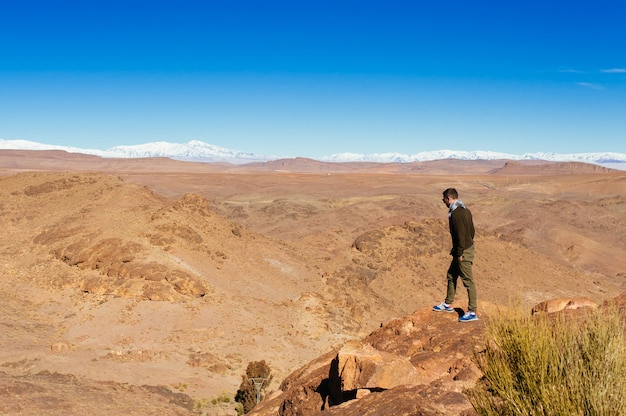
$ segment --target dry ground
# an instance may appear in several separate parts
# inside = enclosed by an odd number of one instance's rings
[[[94,414],[188,414],[194,406],[206,414],[232,414],[232,405],[210,403],[219,396],[235,394],[248,361],[267,360],[274,372],[273,390],[293,370],[350,338],[364,336],[384,322],[439,302],[443,298],[450,243],[441,191],[453,185],[473,213],[477,230],[475,271],[480,301],[503,305],[518,303],[528,308],[549,298],[586,296],[599,303],[626,290],[626,267],[622,261],[626,245],[626,173],[577,164],[562,164],[442,161],[407,165],[331,165],[300,159],[248,166],[187,163],[165,159],[115,160],[53,152],[0,151],[0,328],[0,414],[84,414],[86,401],[94,404],[87,410]],[[462,289],[454,306],[465,307],[466,297]]]

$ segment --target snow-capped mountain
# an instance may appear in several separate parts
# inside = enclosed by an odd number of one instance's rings
[[[195,140],[190,141],[186,143],[154,142],[139,145],[125,146],[116,146],[106,150],[80,148],[64,146],[43,144],[25,140],[6,140],[0,139],[0,149],[25,150],[61,150],[73,153],[89,154],[106,158],[133,158],[156,157],[166,157],[180,160],[210,162],[248,163],[259,161],[265,161],[281,159],[277,156],[264,156],[225,148]]]
[[[565,154],[539,152],[535,153],[527,153],[520,155],[487,151],[466,151],[438,150],[440,151],[422,152],[410,155],[395,153],[369,154],[368,155],[351,153],[344,153],[332,155],[324,158],[325,161],[344,162],[352,162],[356,161],[369,162],[406,163],[432,160],[451,159],[474,160],[493,160],[497,159],[520,160],[571,161],[598,164],[609,164],[614,163],[618,164],[622,163],[626,165],[626,154],[610,152],[585,153]]]
[[[72,153],[80,153],[115,158],[167,157],[175,159],[191,161],[241,163],[276,160],[284,157],[261,155],[229,149],[195,140],[183,143],[155,142],[130,146],[116,146],[107,150],[89,149],[44,144],[25,140],[6,140],[0,139],[0,149],[27,150],[62,150]],[[501,159],[520,160],[570,161],[596,164],[619,169],[626,170],[626,153],[606,152],[562,154],[554,153],[527,153],[519,155],[487,151],[464,151],[440,150],[429,152],[421,152],[410,155],[395,153],[361,154],[353,153],[344,153],[334,154],[318,159],[327,162],[361,162],[406,163],[442,159],[487,160]]]
[[[116,146],[105,151],[103,157],[131,158],[148,157],[166,157],[185,160],[210,161],[226,161],[243,163],[247,163],[253,161],[261,161],[279,159],[279,157],[273,156],[261,156],[246,152],[229,149],[195,140],[184,143],[155,142],[131,146]]]

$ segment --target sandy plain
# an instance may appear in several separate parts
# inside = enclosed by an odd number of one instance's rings
[[[598,303],[626,291],[626,173],[583,164],[531,162],[449,160],[408,164],[327,164],[301,158],[249,165],[180,162],[167,159],[108,159],[57,152],[0,151],[0,328],[0,414],[86,414],[192,414],[232,414],[232,405],[210,401],[236,392],[248,361],[267,360],[275,376],[268,390],[276,389],[283,378],[300,366],[348,340],[363,337],[386,321],[442,301],[450,242],[441,191],[454,186],[473,213],[477,230],[475,271],[480,304],[532,306],[549,298],[586,296]],[[455,306],[465,307],[467,299],[461,288]]]

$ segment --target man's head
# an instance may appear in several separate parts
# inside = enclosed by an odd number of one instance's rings
[[[449,188],[443,191],[443,197],[442,201],[449,207],[451,203],[458,199],[458,193],[456,189],[454,188]]]

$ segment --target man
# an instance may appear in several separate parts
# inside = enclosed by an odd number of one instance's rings
[[[446,299],[440,304],[433,307],[434,311],[449,312],[455,312],[451,306],[455,297],[458,277],[461,277],[463,283],[467,290],[468,296],[468,310],[458,321],[463,322],[470,322],[478,319],[476,313],[477,305],[475,284],[473,280],[472,267],[475,253],[473,240],[475,232],[471,213],[459,198],[456,189],[448,187],[443,193],[443,201],[448,208],[449,227],[453,246],[451,251],[452,259],[450,266],[447,272],[447,292]]]

